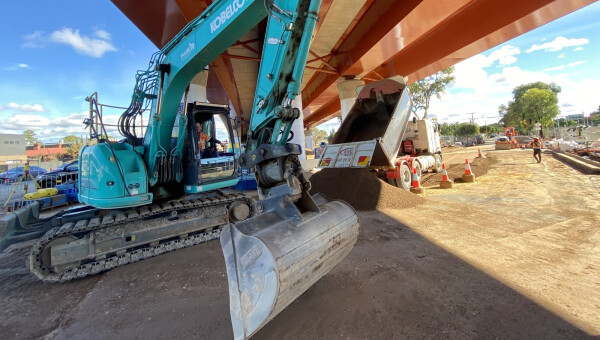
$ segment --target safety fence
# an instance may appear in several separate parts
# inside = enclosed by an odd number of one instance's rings
[[[562,139],[566,141],[576,141],[580,143],[592,143],[596,141],[600,141],[600,126],[589,126],[587,127],[569,127],[551,128],[546,132],[545,130],[546,137],[556,139]]]
[[[5,171],[0,172],[0,208],[8,205],[9,203],[24,200],[25,194],[36,192],[39,189],[54,188],[61,185],[72,184],[75,189],[78,176],[78,171],[58,171],[54,173],[49,173],[49,170],[55,170],[59,167],[61,162],[30,162],[30,170],[27,175],[24,171],[24,167],[10,167]]]

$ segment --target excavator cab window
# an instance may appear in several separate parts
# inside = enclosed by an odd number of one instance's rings
[[[188,109],[188,129],[187,154],[188,164],[185,177],[185,185],[195,185],[199,186],[214,181],[220,181],[226,178],[234,178],[237,173],[237,161],[234,150],[229,150],[229,141],[234,140],[233,130],[229,121],[229,110],[227,106],[202,103],[190,103]]]

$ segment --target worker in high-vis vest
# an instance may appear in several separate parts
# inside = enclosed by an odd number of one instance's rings
[[[541,161],[541,142],[539,138],[534,138],[534,140],[532,144],[533,152],[533,156],[538,163],[542,162]]]

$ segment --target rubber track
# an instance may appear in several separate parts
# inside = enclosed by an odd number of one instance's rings
[[[167,241],[160,241],[158,245],[139,245],[133,250],[127,250],[124,254],[108,256],[102,259],[92,260],[58,274],[51,268],[46,267],[41,260],[41,254],[45,246],[52,241],[58,238],[74,235],[78,238],[85,236],[85,234],[105,228],[109,228],[172,211],[182,211],[206,207],[214,207],[220,205],[226,205],[241,200],[245,201],[251,209],[250,217],[255,215],[255,203],[252,199],[240,194],[220,194],[210,198],[173,200],[159,204],[137,207],[114,216],[95,217],[90,219],[83,219],[76,222],[69,222],[49,230],[33,247],[29,257],[29,266],[32,273],[43,281],[58,282],[70,280],[96,274],[113,268],[159,255],[164,253],[198,244],[219,238],[222,226],[210,228],[210,231],[204,231],[184,238]]]

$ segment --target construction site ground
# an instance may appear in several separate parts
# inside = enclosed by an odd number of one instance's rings
[[[441,338],[528,339],[586,338],[600,335],[600,177],[581,174],[544,152],[542,164],[533,163],[531,150],[494,151],[491,144],[480,149],[490,159],[485,175],[477,177],[475,184],[456,183],[453,189],[439,190],[436,183],[424,176],[425,202],[408,208],[359,211],[361,230],[359,240],[350,255],[256,334],[252,339],[437,339]],[[3,339],[166,339],[232,339],[224,260],[217,240],[112,270],[104,274],[60,284],[43,283],[31,276],[25,264],[32,242],[13,245],[0,255],[0,333]],[[472,162],[477,155],[477,147],[445,149],[445,165],[460,168],[467,157]]]

